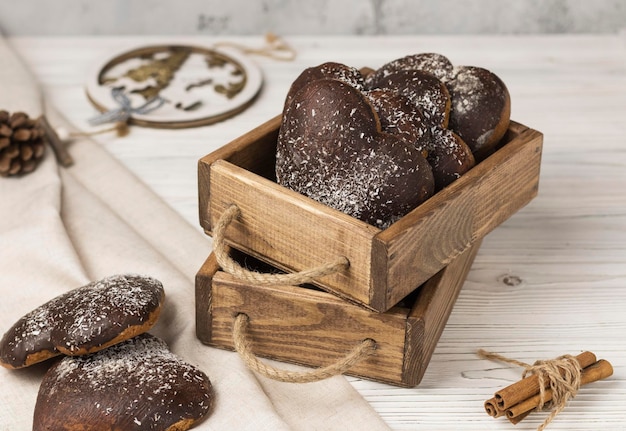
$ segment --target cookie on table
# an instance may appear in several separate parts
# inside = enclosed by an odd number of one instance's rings
[[[40,386],[35,408],[33,431],[66,430],[88,430],[93,431],[124,430],[185,431],[207,416],[213,403],[214,397],[210,380],[202,371],[170,352],[165,342],[149,334],[143,334],[91,355],[64,357],[47,371]]]
[[[13,369],[27,367],[61,354],[76,356],[95,352],[148,331],[157,321],[165,298],[163,286],[157,279],[138,275],[114,275],[67,292],[36,308],[19,319],[4,335],[0,342],[0,365]]]

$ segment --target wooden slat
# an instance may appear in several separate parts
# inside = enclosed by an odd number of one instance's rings
[[[403,373],[403,381],[409,386],[414,386],[419,384],[426,370],[438,341],[444,329],[459,294],[473,263],[475,257],[479,250],[482,240],[478,240],[464,252],[438,273],[427,281],[420,288],[414,304],[407,318],[407,340],[405,344],[405,361]]]
[[[274,174],[276,143],[282,115],[278,115],[224,146],[200,159],[198,163],[198,188],[199,214],[200,224],[207,232],[211,231],[209,200],[209,196],[211,192],[210,171],[211,164],[218,160],[226,160],[249,171],[267,178],[273,178]]]
[[[348,269],[339,273],[327,276],[320,280],[326,288],[343,297],[347,296],[362,303],[368,303],[370,296],[370,249],[371,239],[378,229],[323,205],[223,160],[218,160],[211,166],[211,193],[209,203],[211,210],[211,224],[215,224],[225,209],[232,204],[237,205],[243,215],[226,229],[226,240],[237,248],[286,271],[299,271],[335,261],[338,257],[346,256],[351,264]]]
[[[291,82],[303,68],[335,58],[350,65],[379,65],[422,48],[443,53],[457,64],[475,64],[497,72],[510,88],[515,118],[546,133],[539,197],[487,237],[457,303],[420,387],[412,391],[350,378],[351,382],[394,430],[418,429],[448,431],[536,429],[547,414],[535,413],[518,427],[487,417],[481,405],[495,391],[518,379],[521,371],[482,360],[473,353],[479,346],[528,362],[590,348],[616,365],[614,377],[583,389],[550,426],[549,430],[587,431],[591,429],[619,430],[624,427],[626,343],[621,342],[626,324],[625,304],[626,202],[626,158],[623,120],[626,109],[618,96],[625,93],[625,36],[621,34],[447,36],[351,37],[289,36],[302,54],[291,63],[262,61],[267,84],[252,108],[227,122],[189,131],[166,132],[137,127],[122,140],[99,134],[98,142],[120,160],[193,226],[197,225],[197,179],[192,166],[199,158],[267,119],[267,113],[279,109]],[[153,37],[97,37],[37,37],[8,39],[33,70],[54,104],[75,125],[85,124],[86,106],[83,86],[85,75],[95,60],[119,50],[120,44],[138,46],[154,43]],[[204,44],[223,41],[223,36],[202,35],[192,40]],[[347,407],[339,405],[326,424],[332,428],[334,417],[343,415]],[[243,44],[254,46],[260,41],[257,35],[241,38]]]
[[[232,328],[234,316],[239,313],[246,313],[250,319],[249,335],[253,342],[254,354],[261,356],[316,367],[327,365],[341,358],[366,338],[375,339],[377,347],[375,353],[352,368],[348,374],[366,376],[371,379],[401,383],[404,357],[405,327],[408,310],[399,308],[384,314],[369,311],[341,300],[327,293],[299,287],[281,286],[255,287],[241,282],[230,275],[220,271],[214,277],[211,309],[212,321],[211,343],[217,346],[232,348]]]
[[[220,269],[214,254],[211,253],[202,266],[196,275],[195,280],[195,307],[196,335],[202,342],[206,343],[210,342],[212,326],[210,310],[211,302],[212,283],[214,274]]]

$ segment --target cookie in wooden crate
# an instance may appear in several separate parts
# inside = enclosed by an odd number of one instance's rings
[[[306,84],[294,95],[284,113],[276,149],[276,174],[278,183],[324,204],[378,227],[386,227],[406,214],[434,193],[434,181],[431,168],[419,150],[396,136],[382,131],[378,115],[367,96],[351,85],[336,79],[317,79]]]

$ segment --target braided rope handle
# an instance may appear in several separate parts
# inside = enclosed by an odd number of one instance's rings
[[[344,357],[327,366],[309,371],[300,372],[281,369],[276,368],[259,360],[254,354],[251,349],[251,343],[247,335],[247,330],[249,322],[249,317],[245,314],[241,313],[236,316],[233,325],[233,338],[235,349],[239,354],[247,366],[252,370],[266,377],[283,382],[294,383],[306,383],[318,381],[346,372],[356,364],[374,352],[376,348],[376,342],[369,338],[364,340]]]
[[[236,205],[231,205],[224,212],[218,221],[213,231],[213,243],[214,253],[218,263],[223,270],[240,279],[259,285],[290,285],[294,286],[307,283],[311,283],[314,279],[335,273],[348,268],[349,262],[347,258],[342,256],[338,258],[334,261],[317,267],[293,273],[281,274],[265,274],[249,270],[243,267],[231,258],[229,252],[229,248],[225,241],[225,233],[226,229],[241,213],[239,209]]]

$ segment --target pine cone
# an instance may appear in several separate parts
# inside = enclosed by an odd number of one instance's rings
[[[36,121],[28,117],[28,115],[22,112],[15,112],[11,114],[4,110],[0,110],[0,176],[12,176],[32,172],[37,166],[44,154],[45,148],[44,133]]]

